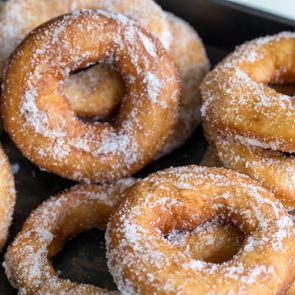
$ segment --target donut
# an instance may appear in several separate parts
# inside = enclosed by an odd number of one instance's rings
[[[10,167],[10,165],[6,155],[0,145],[0,163],[1,167],[0,172],[0,251],[2,250],[7,239],[10,225],[11,223],[16,199],[14,182]]]
[[[171,41],[171,36],[168,23],[162,10],[154,1],[150,0],[143,1],[135,0],[83,0],[69,0],[63,1],[53,0],[38,1],[28,0],[24,1],[16,0],[8,0],[0,10],[0,38],[1,44],[5,44],[0,50],[0,70],[5,64],[7,58],[28,33],[41,24],[55,17],[66,13],[84,8],[99,9],[121,13],[135,20],[161,40],[164,46],[168,47]],[[118,110],[120,103],[125,91],[124,82],[120,75],[112,65],[104,64],[99,64],[69,76],[63,83],[63,90],[72,107],[77,115],[84,118],[95,117],[95,118],[104,119],[110,118]],[[1,70],[0,82],[2,78],[2,72]]]
[[[168,50],[178,70],[180,79],[180,88],[181,92],[179,110],[179,116],[175,127],[158,157],[165,155],[171,152],[175,149],[183,145],[200,123],[200,115],[201,99],[199,87],[203,79],[209,68],[209,63],[204,46],[196,31],[186,22],[173,14],[166,12],[166,16],[170,26],[170,30],[174,37],[175,41]]]
[[[228,223],[223,223],[217,220],[211,220],[213,221],[208,221],[200,225],[190,232],[186,231],[172,231],[167,237],[168,241],[175,247],[181,251],[189,255],[194,259],[199,259],[213,263],[222,263],[229,260],[231,258],[238,252],[242,245],[244,238],[241,232],[237,230],[234,226]],[[293,295],[295,290],[295,284],[293,283],[286,293],[288,295]]]
[[[80,3],[80,1],[57,1],[56,5],[52,5],[52,1],[44,1],[36,3],[32,17],[27,20],[21,16],[34,5],[32,1],[14,1],[7,2],[0,16],[3,15],[0,27],[2,26],[2,37],[0,32],[0,40],[3,39],[3,43],[8,44],[9,49],[2,48],[3,54],[0,49],[0,62],[2,57],[3,64],[7,57],[28,32],[43,22],[55,16],[80,8],[94,8],[123,13],[137,21],[157,36],[170,53],[180,74],[181,88],[180,114],[175,130],[168,140],[162,151],[156,158],[164,156],[185,143],[200,122],[200,99],[199,86],[201,81],[208,69],[209,62],[202,42],[193,28],[184,21],[170,13],[163,13],[159,7],[152,1],[123,1],[113,0],[109,1],[99,0]],[[94,66],[69,76],[63,83],[63,90],[75,113],[79,116],[85,118],[92,117],[105,120],[111,118],[119,108],[121,100],[125,91],[124,82],[116,70],[109,64]],[[11,30],[12,22],[18,24],[16,30]],[[172,44],[171,35],[178,41]],[[54,11],[51,7],[57,7]]]
[[[268,149],[291,153],[295,152],[295,115],[294,98],[285,94],[281,94],[267,84],[290,84],[294,83],[295,74],[293,64],[294,53],[293,48],[295,41],[295,33],[284,32],[277,35],[260,38],[242,45],[215,67],[206,77],[202,83],[201,90],[203,102],[202,111],[203,118],[207,121],[224,136],[236,138],[241,141]]]
[[[200,108],[201,102],[199,88],[201,82],[208,70],[209,64],[203,44],[195,30],[187,23],[173,14],[165,12],[170,30],[177,41],[172,44],[168,50],[179,72],[181,93],[179,115],[175,128],[167,140],[167,142],[160,153],[156,158],[163,156],[184,144],[191,135],[200,122]],[[99,72],[100,67],[94,67],[86,71],[87,75],[89,73],[87,81],[78,73],[68,79],[64,85],[64,90],[71,105],[77,114],[85,117],[94,116],[105,119],[115,113],[119,106],[124,89],[124,85],[118,76],[103,79],[104,75]],[[107,91],[118,91],[118,95],[105,95]],[[105,91],[101,91],[100,87],[104,87]],[[113,80],[116,85],[111,86]],[[85,73],[81,72],[82,75],[86,77]],[[108,74],[111,75],[111,68]],[[117,75],[113,70],[112,74]],[[96,92],[94,87],[98,87]]]
[[[19,290],[19,294],[117,294],[117,292],[112,292],[89,285],[75,283],[58,277],[53,268],[49,259],[57,254],[61,249],[66,241],[72,238],[83,231],[94,228],[105,229],[109,216],[118,200],[124,190],[136,181],[131,178],[120,180],[113,184],[101,185],[76,185],[69,190],[50,198],[33,211],[25,222],[21,230],[17,235],[15,239],[6,252],[4,266],[9,280],[12,285]]]
[[[39,27],[26,38],[10,58],[2,88],[2,113],[4,126],[13,141],[26,157],[43,169],[69,179],[87,182],[103,182],[115,180],[134,173],[150,162],[161,149],[174,126],[177,116],[179,96],[178,78],[176,70],[169,56],[158,40],[142,28],[122,15],[92,10],[83,10],[59,17]],[[60,84],[68,77],[69,73],[102,60],[114,62],[125,80],[127,90],[117,116],[110,122],[91,123],[82,121],[77,118],[60,88]]]
[[[143,180],[138,182],[125,192],[126,197],[111,217],[107,227],[106,236],[108,267],[120,292],[124,294],[259,294],[283,294],[295,278],[294,268],[295,258],[294,254],[295,246],[295,225],[285,209],[279,201],[274,198],[273,194],[264,188],[258,183],[247,176],[226,169],[190,166],[186,167],[173,168],[156,173]],[[172,246],[165,237],[174,230],[193,230],[197,225],[217,217],[232,223],[246,236],[242,247],[236,255],[229,261],[221,264],[213,264],[193,259],[188,255]]]
[[[231,139],[224,139],[220,136],[216,141],[215,145],[218,152],[218,156],[225,167],[233,169],[242,173],[244,173],[257,180],[264,186],[274,192],[276,196],[284,205],[289,210],[295,209],[295,158],[292,154],[288,155],[281,152],[280,151],[266,150],[259,147],[242,144]]]
[[[171,36],[168,25],[163,12],[159,6],[154,1],[150,0],[140,1],[142,0],[65,0],[61,1],[57,0],[45,0],[41,1],[31,0],[9,0],[5,2],[0,2],[0,40],[2,45],[0,49],[0,69],[3,68],[5,63],[10,55],[17,47],[26,36],[31,31],[43,23],[57,16],[81,9],[98,9],[121,13],[137,21],[148,30],[152,32],[168,47],[171,41]],[[0,76],[2,78],[2,70]]]

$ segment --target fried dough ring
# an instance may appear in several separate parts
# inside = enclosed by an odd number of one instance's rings
[[[53,18],[76,10],[85,9],[98,9],[121,13],[137,21],[148,30],[154,33],[168,49],[171,41],[171,36],[168,25],[163,12],[159,6],[154,1],[148,0],[143,1],[139,0],[62,0],[45,0],[41,1],[31,0],[9,0],[0,4],[0,40],[1,44],[0,53],[0,80],[2,80],[2,69],[6,61],[10,55],[17,47],[26,36],[30,32],[37,27]],[[104,72],[102,70],[98,72]]]
[[[132,178],[127,178],[119,181],[113,184],[103,185],[77,185],[65,192],[49,199],[32,212],[25,222],[22,229],[18,234],[14,241],[9,247],[5,256],[5,262],[4,264],[9,280],[14,287],[26,294],[60,294],[64,292],[67,294],[117,294],[117,292],[111,292],[89,285],[74,283],[69,280],[60,279],[56,274],[49,260],[59,252],[66,241],[72,238],[83,231],[94,228],[105,229],[109,216],[122,193],[125,189],[136,181]]]
[[[206,136],[210,143],[214,148],[220,160],[224,167],[230,168],[248,175],[257,180],[264,186],[274,192],[276,196],[288,210],[295,210],[295,157],[291,154],[288,155],[278,151],[268,150],[252,145],[244,144],[229,137],[225,138],[212,130],[214,129],[207,124],[202,125],[205,130]]]
[[[179,115],[175,128],[167,140],[167,142],[160,153],[157,158],[167,154],[184,144],[191,135],[200,122],[200,107],[201,103],[199,87],[201,82],[209,67],[209,63],[205,51],[203,44],[195,30],[187,23],[173,14],[165,12],[169,24],[170,30],[177,42],[172,43],[168,50],[179,72],[181,93]],[[96,91],[91,91],[97,87],[103,87],[101,79],[102,74],[99,73],[99,68],[95,68],[87,70],[88,77],[86,82],[82,75],[86,76],[84,73],[78,73],[64,83],[64,90],[71,105],[77,114],[84,116],[96,116],[102,118],[107,118],[117,110],[121,99],[122,93],[124,93],[124,86],[121,80],[111,68],[109,68],[109,73],[104,73],[114,76],[106,79],[105,86],[106,91],[103,92],[104,98],[97,96]],[[105,93],[107,91],[118,91],[118,96]],[[111,80],[115,85],[111,86]]]
[[[263,147],[286,152],[295,152],[295,98],[277,92],[266,84],[295,83],[294,63],[295,55],[294,49],[295,39],[295,33],[284,32],[280,34],[251,41],[243,45],[225,59],[207,75],[201,86],[202,97],[204,101],[202,111],[204,119],[226,136],[235,136],[251,145],[255,144]]]
[[[161,152],[157,158],[167,154],[184,144],[191,135],[200,122],[200,107],[201,103],[199,87],[201,82],[209,67],[209,64],[203,44],[195,30],[187,23],[173,14],[166,12],[166,17],[168,21],[171,32],[177,42],[172,43],[168,50],[179,72],[181,91],[179,116],[174,130],[169,137]],[[100,73],[100,68],[95,67],[86,71],[87,75],[82,72],[74,75],[67,80],[64,85],[64,90],[71,105],[77,114],[83,116],[96,116],[100,118],[107,118],[117,110],[124,90],[124,85],[121,80],[111,68],[108,68],[108,72]],[[105,97],[98,97],[98,92],[94,89],[99,86],[98,91],[103,85],[103,81],[100,80],[109,75],[113,75],[113,77],[104,79],[105,91],[102,92]],[[106,91],[113,92],[117,91],[118,95],[107,94]]]
[[[5,45],[0,48],[0,82],[2,79],[2,68],[6,62],[7,58],[28,33],[41,24],[55,17],[75,10],[84,9],[99,9],[121,13],[136,21],[161,40],[165,47],[169,47],[171,40],[171,36],[168,23],[162,10],[154,1],[150,0],[143,1],[137,0],[67,0],[63,1],[55,0],[45,0],[41,1],[31,0],[9,0],[3,4],[2,10],[0,7],[0,43]],[[100,64],[74,74],[70,76],[64,81],[63,90],[72,107],[77,115],[81,117],[96,117],[100,119],[107,119],[117,111],[125,91],[124,82],[119,73],[110,65],[104,64]]]
[[[206,262],[221,263],[230,259],[235,255],[242,246],[243,238],[242,234],[235,227],[230,224],[224,224],[217,220],[213,220],[205,223],[199,226],[191,232],[172,232],[167,238],[173,246],[188,254],[194,259],[200,259],[206,261]],[[287,291],[286,295],[294,295],[295,287],[295,283],[292,283],[291,287]]]
[[[149,294],[153,293],[170,294],[208,294],[212,293],[225,294],[257,294],[258,290],[262,294],[282,294],[294,279],[294,250],[295,228],[291,218],[281,204],[273,196],[270,192],[248,177],[229,170],[191,166],[182,168],[172,168],[152,175],[142,181],[138,182],[125,193],[126,197],[109,221],[106,236],[108,263],[109,268],[120,291],[130,294]],[[230,261],[217,265],[195,260],[175,248],[164,237],[173,230],[193,230],[197,225],[213,218],[215,215],[232,221],[246,236],[244,246]]]
[[[133,174],[153,159],[163,146],[167,137],[174,126],[177,114],[179,97],[178,78],[174,65],[159,41],[139,26],[122,15],[99,11],[85,10],[57,18],[41,26],[28,36],[11,57],[3,85],[2,102],[2,112],[4,125],[10,136],[25,156],[42,168],[64,177],[79,181],[105,182]],[[101,123],[91,124],[83,122],[77,118],[60,88],[60,84],[70,72],[101,60],[110,60],[115,62],[126,82],[127,91],[118,114],[112,123]]]
[[[0,167],[1,165],[0,174],[0,251],[2,250],[5,243],[7,239],[8,235],[9,228],[11,223],[16,200],[14,182],[13,177],[11,171],[9,162],[1,146],[0,147]]]

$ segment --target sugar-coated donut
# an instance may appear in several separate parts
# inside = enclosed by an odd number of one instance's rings
[[[223,223],[218,220],[212,220],[204,223],[197,227],[192,231],[173,231],[166,237],[172,245],[190,256],[194,259],[200,259],[207,262],[220,263],[227,261],[237,253],[241,247],[244,239],[242,233],[229,223]],[[293,282],[291,286],[285,295],[294,295],[295,285]]]
[[[161,40],[164,46],[168,48],[171,42],[171,35],[168,22],[162,9],[152,0],[87,0],[45,0],[41,1],[31,0],[10,0],[6,2],[1,2],[2,8],[0,6],[0,43],[5,45],[0,48],[0,82],[2,79],[2,68],[6,62],[7,58],[28,33],[41,24],[57,16],[77,10],[82,9],[99,9],[121,13],[136,21]],[[72,107],[77,115],[81,117],[93,117],[101,119],[109,118],[117,111],[125,91],[124,82],[119,73],[115,71],[111,65],[103,64],[92,66],[92,67],[69,76],[63,83],[63,90]]]
[[[9,56],[26,36],[31,31],[43,23],[57,16],[81,9],[99,9],[121,13],[137,21],[148,30],[152,32],[162,41],[165,46],[169,47],[171,40],[171,36],[168,25],[163,12],[159,6],[152,0],[64,0],[45,0],[41,1],[31,0],[9,0],[5,2],[0,2],[0,40],[1,44],[0,53],[0,81],[2,76],[2,69]]]
[[[289,211],[295,209],[295,158],[293,154],[288,154],[277,151],[262,148],[254,145],[244,144],[230,137],[224,137],[217,132],[214,132],[214,128],[207,123],[204,123],[203,125],[207,138],[220,161],[224,167],[230,168],[248,175],[257,180],[264,186],[274,192],[276,196]]]
[[[127,294],[271,294],[283,294],[295,278],[294,268],[295,260],[295,226],[291,218],[280,202],[270,192],[248,177],[230,170],[191,166],[180,168],[174,168],[153,174],[147,178],[133,185],[125,194],[126,198],[112,216],[108,224],[106,235],[108,265],[120,292]],[[174,230],[192,230],[198,225],[217,216],[224,220],[232,222],[245,236],[245,240],[241,249],[230,261],[220,264],[214,264],[195,259],[174,247],[165,237]]]
[[[12,139],[26,157],[42,168],[64,177],[79,181],[105,182],[133,174],[153,159],[161,149],[174,126],[177,116],[179,96],[178,77],[172,61],[159,41],[139,26],[122,15],[103,11],[85,10],[59,17],[41,26],[28,36],[10,58],[2,90],[2,112],[4,125]],[[78,120],[60,89],[60,85],[71,72],[103,60],[115,63],[125,80],[127,90],[118,114],[111,123],[89,123]]]
[[[204,119],[226,136],[234,136],[240,140],[249,144],[286,152],[295,152],[295,112],[294,97],[279,93],[267,85],[272,84],[295,83],[295,71],[293,66],[294,56],[295,33],[284,32],[277,35],[262,38],[246,43],[238,48],[211,71],[204,80],[201,87],[202,97],[204,101],[202,112]]]
[[[0,249],[1,251],[7,239],[8,235],[8,231],[12,220],[13,212],[15,205],[16,198],[15,193],[15,189],[13,177],[11,171],[9,162],[1,146],[0,147],[0,167],[1,165],[0,174]]]
[[[179,116],[174,130],[168,139],[160,154],[160,156],[167,154],[184,144],[186,141],[192,134],[200,122],[200,114],[201,100],[199,87],[203,78],[208,71],[209,67],[209,63],[204,46],[196,31],[186,22],[173,14],[166,12],[166,16],[169,22],[171,32],[172,32],[175,42],[172,43],[169,50],[168,50],[178,70],[180,79],[180,88],[181,92],[179,110]]]
[[[119,181],[113,184],[101,185],[78,185],[63,193],[50,198],[41,205],[30,214],[14,241],[8,248],[5,258],[4,266],[10,283],[16,288],[19,289],[21,294],[117,294],[117,292],[112,292],[88,285],[75,283],[68,280],[60,279],[55,272],[49,260],[60,251],[66,241],[72,238],[83,231],[93,228],[105,229],[109,216],[118,200],[124,190],[136,181],[132,178],[128,178]]]

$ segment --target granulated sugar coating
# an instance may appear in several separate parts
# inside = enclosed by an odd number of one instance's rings
[[[119,294],[116,292],[112,292],[88,285],[75,283],[68,280],[60,279],[54,270],[49,260],[53,256],[60,251],[66,241],[85,230],[93,228],[105,229],[110,214],[126,188],[132,185],[136,180],[132,178],[127,178],[112,184],[97,186],[99,185],[79,185],[75,186],[70,190],[49,199],[32,212],[26,221],[21,231],[9,248],[5,256],[4,266],[9,280],[12,285],[19,290],[20,294]]]
[[[295,41],[295,33],[284,32],[277,35],[256,39],[239,47],[212,70],[203,81],[201,88],[203,102],[202,111],[203,118],[225,135],[237,135],[249,143],[284,152],[295,152],[295,109],[294,98],[277,92],[268,86],[269,83],[295,83],[295,74],[293,64],[293,48]]]
[[[120,291],[124,294],[160,293],[169,294],[279,294],[284,292],[294,278],[295,255],[295,230],[293,221],[280,202],[276,200],[272,194],[248,177],[229,170],[194,166],[179,168],[173,168],[156,173],[137,183],[126,193],[126,199],[119,207],[118,211],[111,217],[106,234],[108,263],[110,271]],[[208,263],[201,260],[194,259],[189,255],[173,246],[167,238],[174,230],[193,230],[198,225],[215,217],[230,221],[245,235],[245,242],[237,254],[230,260],[220,264]]]
[[[267,150],[261,148],[253,145],[243,144],[236,140],[229,138],[225,138],[221,136],[216,136],[214,139],[214,143],[219,158],[225,167],[234,169],[235,170],[246,174],[262,183],[262,185],[274,192],[276,196],[288,210],[293,210],[295,207],[295,160],[294,155],[285,154],[279,151]]]
[[[171,13],[166,13],[167,20],[169,21],[170,29],[176,41],[172,45],[169,50],[168,50],[178,70],[180,79],[180,88],[181,92],[180,96],[179,115],[175,128],[169,137],[159,156],[165,155],[184,144],[196,129],[200,122],[200,114],[201,100],[199,88],[202,80],[209,69],[209,63],[204,46],[196,31],[187,23]]]
[[[104,11],[84,10],[60,17],[40,27],[27,37],[10,59],[3,87],[2,107],[4,124],[12,139],[27,158],[42,168],[64,177],[79,181],[89,181],[102,182],[109,181],[133,174],[149,162],[160,151],[176,120],[179,100],[178,77],[173,63],[159,41],[125,16]],[[125,81],[126,91],[120,110],[113,123],[86,123],[77,119],[62,91],[61,84],[72,71],[89,66],[98,61],[104,61],[115,64],[120,71]]]
[[[277,35],[264,37],[246,43],[238,48],[211,71],[202,83],[201,89],[203,101],[202,111],[205,133],[207,139],[216,151],[219,159],[224,166],[246,174],[262,183],[267,188],[274,192],[277,198],[281,200],[288,210],[293,210],[295,206],[295,163],[294,158],[295,102],[294,97],[279,93],[267,84],[276,84],[280,85],[294,83],[295,79],[295,74],[293,66],[293,46],[295,42],[295,34],[290,32],[284,32]]]
[[[132,19],[137,21],[148,30],[153,33],[161,40],[164,45],[168,48],[171,42],[171,34],[166,20],[161,8],[154,2],[150,0],[140,1],[142,0],[62,0],[42,0],[44,1],[28,0],[24,1],[20,0],[8,0],[10,1],[0,3],[0,40],[1,44],[0,53],[0,70],[9,56],[26,36],[31,31],[43,23],[51,19],[60,15],[82,9],[99,9],[108,11],[121,13]],[[2,71],[1,69],[0,81],[2,77]]]

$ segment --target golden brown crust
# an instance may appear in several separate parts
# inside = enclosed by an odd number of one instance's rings
[[[237,228],[230,224],[224,224],[217,220],[211,220],[200,225],[192,231],[182,231],[172,232],[168,237],[168,239],[174,247],[189,255],[194,259],[200,259],[207,262],[222,263],[232,258],[242,247],[244,239],[243,235]],[[293,282],[286,294],[289,295],[294,295],[295,285]]]
[[[136,21],[145,28],[152,33],[168,48],[171,41],[171,34],[169,29],[169,25],[161,8],[153,0],[85,0],[45,0],[41,1],[31,0],[10,0],[5,2],[1,2],[0,13],[0,40],[2,45],[0,49],[0,82],[2,79],[2,74],[4,65],[8,57],[25,37],[30,32],[38,26],[47,21],[53,18],[63,14],[82,9],[100,9],[108,11],[121,13]],[[117,111],[125,91],[124,82],[121,76],[108,65],[96,65],[88,69],[74,74],[70,76],[64,81],[63,90],[76,114],[81,117],[93,117],[101,119],[105,119],[109,118]]]
[[[99,9],[123,14],[138,22],[149,31],[153,32],[168,48],[171,41],[171,36],[168,25],[163,12],[159,6],[154,1],[148,0],[80,0],[45,0],[41,1],[31,0],[9,0],[0,4],[0,40],[2,45],[0,49],[0,69],[8,58],[26,36],[30,32],[37,27],[42,24],[57,16],[82,9]],[[2,81],[2,73],[0,79]]]
[[[75,180],[101,182],[109,181],[133,174],[149,162],[161,149],[176,120],[179,99],[178,78],[175,68],[170,58],[158,40],[139,26],[122,15],[99,11],[84,11],[62,16],[40,27],[27,37],[10,59],[3,87],[2,104],[2,112],[4,124],[12,139],[26,157],[39,166],[58,175]],[[125,80],[128,89],[118,114],[112,123],[89,124],[81,121],[75,116],[59,86],[71,71],[81,68],[101,60],[110,60],[115,62]]]
[[[170,13],[166,13],[166,17],[169,23],[170,29],[174,38],[175,42],[173,42],[168,50],[172,58],[179,73],[181,95],[180,93],[179,116],[177,122],[173,131],[168,138],[166,143],[161,152],[160,156],[167,154],[184,144],[199,124],[200,122],[200,114],[201,100],[199,87],[203,79],[209,68],[209,63],[203,43],[195,30],[186,22],[180,18]]]
[[[210,220],[198,226],[193,231],[176,231],[169,234],[167,238],[173,246],[178,248],[181,251],[189,255],[194,259],[202,260],[206,262],[217,263],[221,263],[230,260],[240,249],[244,240],[244,236],[236,227],[229,223],[221,222],[217,220]]]
[[[278,93],[267,84],[272,83],[292,83],[295,79],[295,74],[293,65],[295,37],[294,33],[283,32],[277,35],[261,38],[247,43],[238,48],[211,71],[203,81],[201,88],[203,102],[202,111],[204,120],[209,121],[213,128],[218,129],[225,136],[234,136],[245,143],[287,152],[295,152],[295,116],[294,97]]]
[[[9,228],[12,220],[13,212],[15,205],[16,197],[13,177],[10,169],[10,165],[8,159],[0,145],[0,168],[1,166],[0,173],[0,249],[1,251],[7,239],[8,235]]]
[[[49,260],[53,256],[60,251],[65,242],[85,230],[93,228],[105,229],[108,218],[117,202],[124,190],[136,181],[131,178],[127,178],[113,184],[97,186],[93,185],[78,185],[63,193],[50,198],[32,212],[25,222],[22,229],[18,234],[15,240],[9,247],[5,256],[5,262],[4,264],[8,278],[14,287],[26,294],[60,294],[65,291],[68,294],[117,294],[117,292],[112,292],[98,288],[93,286],[80,284],[58,278]]]
[[[295,206],[295,159],[293,154],[285,154],[279,151],[267,150],[256,146],[244,144],[230,137],[225,137],[214,131],[214,127],[210,126],[210,124],[204,123],[203,126],[207,138],[211,145],[214,146],[215,152],[222,164],[224,166],[246,174],[260,182],[264,186],[274,192],[276,196],[288,210],[293,210]]]
[[[130,294],[149,294],[153,293],[164,294],[208,294],[212,293],[223,294],[282,294],[294,279],[294,272],[295,230],[293,221],[279,201],[268,191],[248,177],[226,169],[190,166],[179,168],[173,168],[153,174],[147,178],[137,183],[125,192],[126,198],[111,218],[108,227],[106,236],[108,261],[109,268],[120,291]],[[192,230],[199,224],[211,219],[215,216],[233,222],[245,235],[245,241],[242,248],[231,260],[224,264],[209,264],[192,258],[174,247],[165,237],[173,230]]]

